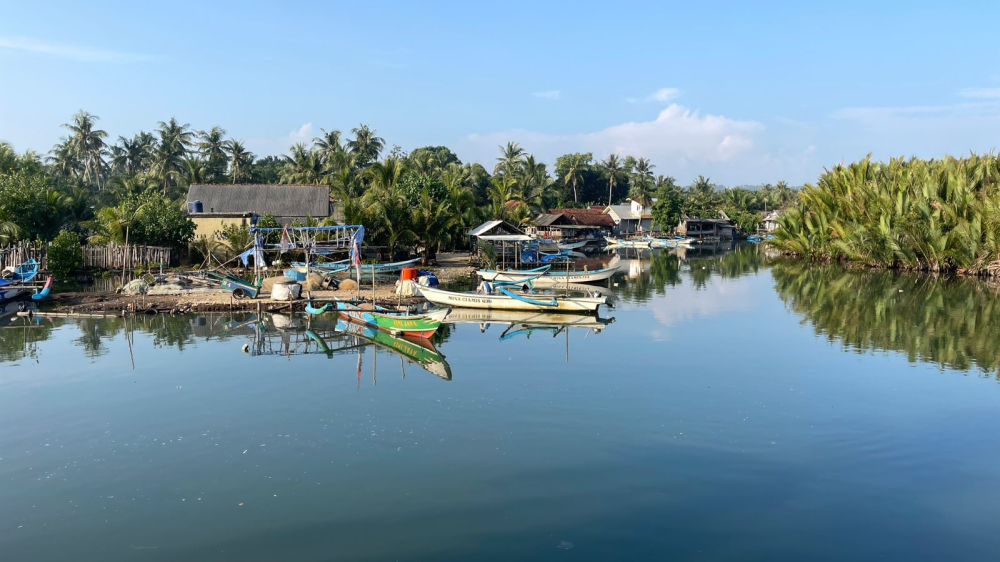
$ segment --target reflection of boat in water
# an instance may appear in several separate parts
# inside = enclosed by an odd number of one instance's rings
[[[419,365],[426,370],[437,376],[446,380],[452,380],[451,369],[444,357],[428,339],[415,337],[395,336],[366,324],[362,324],[341,319],[337,324],[337,331],[357,337],[397,354]]]
[[[584,312],[596,312],[599,306],[611,304],[605,296],[589,296],[581,297],[542,295],[533,294],[525,295],[515,293],[499,285],[496,290],[501,294],[460,293],[427,287],[420,287],[421,292],[426,299],[441,306],[483,309],[495,309],[533,311]]]
[[[613,318],[607,319],[589,314],[577,314],[541,312],[499,310],[488,310],[455,308],[446,316],[445,323],[502,324],[524,326],[565,328],[572,327],[590,329],[596,332],[602,331],[609,324],[615,320]]]

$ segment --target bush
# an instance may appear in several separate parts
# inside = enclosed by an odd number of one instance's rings
[[[81,267],[83,263],[83,257],[81,249],[79,235],[63,229],[54,239],[48,250],[48,266],[51,272],[58,278],[66,278],[73,272]]]

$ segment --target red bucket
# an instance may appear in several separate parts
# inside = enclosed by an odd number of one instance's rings
[[[406,267],[408,268],[402,268],[401,273],[400,279],[404,281],[409,280],[414,280],[418,278],[418,268]]]

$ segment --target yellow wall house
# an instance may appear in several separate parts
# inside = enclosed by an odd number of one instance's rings
[[[206,184],[192,184],[189,189],[185,209],[196,226],[195,236],[214,236],[229,224],[249,225],[254,217],[270,214],[281,224],[290,224],[295,221],[303,222],[309,217],[321,222],[332,214],[327,186],[262,184],[258,185]]]

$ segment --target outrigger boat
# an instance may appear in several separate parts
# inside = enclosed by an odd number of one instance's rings
[[[354,322],[340,321],[336,327],[337,331],[356,336],[375,344],[416,363],[429,372],[445,380],[452,380],[451,368],[446,361],[444,355],[439,352],[429,340],[425,339],[409,337],[397,337],[366,324],[361,324]]]
[[[615,319],[611,318],[605,319],[592,314],[555,313],[543,311],[478,310],[472,309],[455,308],[446,316],[445,323],[497,324],[515,326],[546,327],[573,327],[590,329],[596,332],[601,331]]]
[[[420,261],[420,257],[396,262],[373,264],[360,264],[361,273],[369,275],[373,273],[392,273],[397,272]],[[349,260],[343,260],[334,262],[311,263],[310,267],[322,270],[328,273],[341,273],[356,269],[359,267],[351,264]],[[304,267],[307,265],[303,262],[292,262],[293,267]]]
[[[31,289],[28,285],[37,275],[39,268],[38,262],[33,258],[24,262],[18,266],[5,269],[0,276],[0,302],[16,298],[27,292]]]
[[[595,291],[598,296],[588,296],[584,297],[535,295],[529,296],[516,293],[503,286],[494,287],[499,294],[493,294],[491,290],[485,294],[455,292],[421,286],[420,291],[427,300],[440,306],[472,308],[481,309],[546,311],[555,312],[596,312],[601,305],[610,305],[608,298]]]
[[[650,244],[648,240],[630,239],[621,239],[613,237],[607,237],[606,239],[609,247],[641,248],[650,248]]]
[[[575,250],[584,247],[591,241],[587,240],[581,240],[583,241],[565,242],[558,242],[557,245],[560,250]]]
[[[394,335],[402,335],[429,338],[436,332],[442,322],[449,312],[449,308],[440,308],[425,313],[413,314],[386,310],[377,307],[373,310],[367,310],[353,304],[341,301],[334,301],[334,307],[342,318],[371,326]]]
[[[549,265],[527,270],[507,270],[503,271],[489,270],[480,270],[476,272],[483,280],[514,284],[532,282],[535,286],[544,287],[559,287],[567,283],[592,283],[602,281],[612,277],[618,268],[614,267],[590,271],[572,271],[566,272],[552,271]]]

